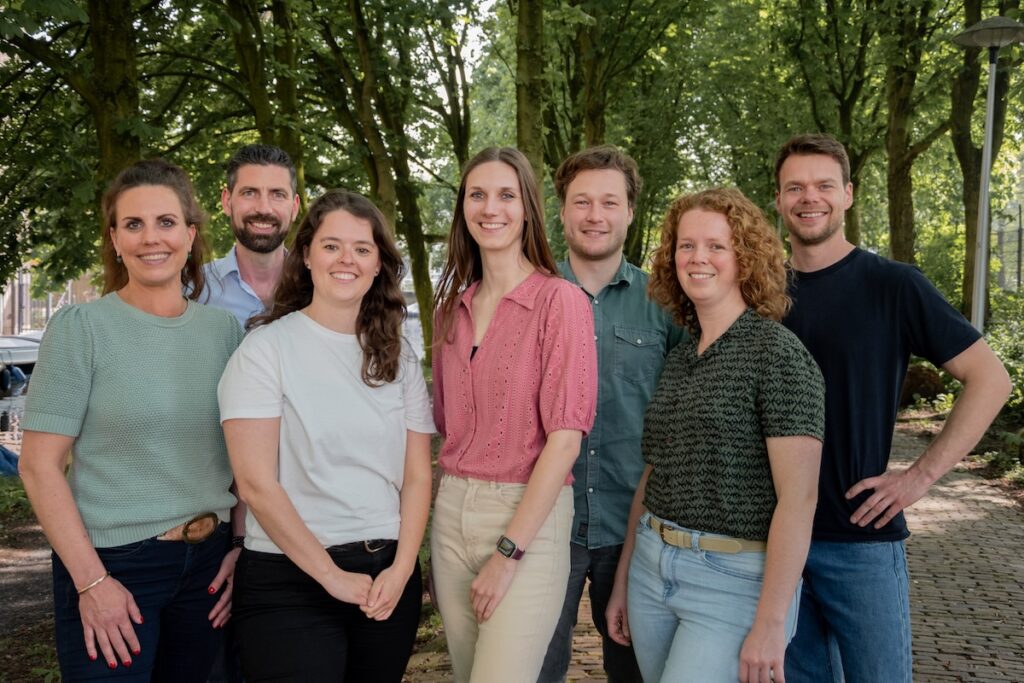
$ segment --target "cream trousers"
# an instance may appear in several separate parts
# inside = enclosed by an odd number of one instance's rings
[[[431,561],[434,591],[444,625],[456,683],[535,683],[562,608],[570,567],[569,535],[573,514],[572,487],[563,487],[552,510],[521,559],[508,591],[490,619],[481,624],[477,623],[470,599],[470,584],[495,550],[497,540],[505,531],[526,489],[526,484],[510,484],[455,477],[445,474],[442,479],[436,501],[431,532]]]

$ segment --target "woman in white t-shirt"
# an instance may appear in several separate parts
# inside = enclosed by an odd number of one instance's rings
[[[250,683],[263,680],[324,680],[400,682],[410,655],[419,619],[422,587],[417,557],[428,515],[431,492],[430,435],[434,430],[424,380],[417,359],[399,332],[406,309],[399,285],[404,266],[382,213],[365,197],[335,189],[317,199],[300,225],[270,312],[251,321],[252,330],[227,365],[219,387],[221,418],[240,495],[248,507],[244,548],[237,564],[234,615],[243,673]]]

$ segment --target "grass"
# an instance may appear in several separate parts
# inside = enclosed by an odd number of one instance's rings
[[[36,625],[20,629],[0,638],[0,683],[53,683],[61,680],[57,662],[52,623],[48,621]]]

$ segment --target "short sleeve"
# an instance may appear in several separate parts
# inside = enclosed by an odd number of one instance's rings
[[[245,338],[228,361],[218,386],[218,396],[221,422],[238,418],[273,418],[282,416],[284,401],[280,349],[276,341],[277,332],[268,326],[254,331]]]
[[[542,326],[542,344],[541,349],[542,375],[539,402],[541,420],[545,434],[564,429],[577,430],[587,433],[591,430],[595,417],[597,393],[597,362],[594,332],[593,314],[586,296],[579,288],[560,278],[548,301]]]
[[[87,411],[93,382],[94,355],[92,332],[87,314],[79,305],[60,309],[49,321],[40,345],[38,359],[31,378],[22,429],[78,437]]]
[[[433,328],[434,332],[431,363],[432,371],[433,405],[433,411],[434,423],[438,433],[443,437],[445,433],[443,365],[443,356],[448,344],[438,336],[441,328],[440,316],[435,315]]]
[[[927,360],[937,366],[941,366],[958,355],[981,338],[981,334],[965,319],[961,313],[951,306],[929,280],[916,268],[906,267],[899,298],[900,309],[899,318],[905,328],[906,337],[910,344],[910,352]]]
[[[407,430],[428,434],[432,434],[436,432],[431,413],[431,407],[422,370],[418,358],[407,340],[403,339],[401,362],[401,376],[405,413],[405,425]]]
[[[775,344],[770,362],[766,363],[758,393],[758,408],[763,436],[768,437],[807,435],[822,440],[824,436],[825,388],[821,373],[813,358],[794,335],[782,329],[785,333],[783,339]]]

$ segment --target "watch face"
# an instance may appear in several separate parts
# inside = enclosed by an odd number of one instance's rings
[[[497,544],[497,548],[500,553],[507,557],[511,557],[517,548],[514,542],[504,536],[501,536]]]

